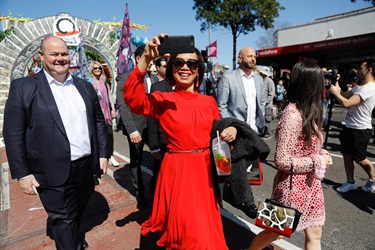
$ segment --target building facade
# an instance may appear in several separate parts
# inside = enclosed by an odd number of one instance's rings
[[[284,69],[291,69],[295,63],[306,58],[314,61],[321,67],[325,67],[329,69],[338,69],[343,81],[352,64],[358,63],[366,56],[375,56],[375,6],[363,9],[317,19],[312,22],[280,29],[275,32],[276,46],[278,47],[257,50],[257,62],[261,65],[271,65],[275,70],[277,78]]]

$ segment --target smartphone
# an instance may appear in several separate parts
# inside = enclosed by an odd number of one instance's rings
[[[162,55],[169,53],[170,54],[192,53],[195,51],[195,45],[194,36],[192,35],[187,35],[185,36],[170,36],[163,38],[159,38],[161,44],[159,47],[159,53]]]

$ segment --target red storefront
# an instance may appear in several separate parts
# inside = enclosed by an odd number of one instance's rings
[[[270,65],[275,69],[276,77],[280,76],[280,71],[283,69],[291,69],[295,63],[306,58],[315,61],[319,66],[331,69],[336,68],[345,78],[345,74],[353,63],[359,63],[363,57],[370,56],[375,56],[375,32],[361,35],[329,40],[295,45],[258,50],[257,53],[257,64],[262,65]]]

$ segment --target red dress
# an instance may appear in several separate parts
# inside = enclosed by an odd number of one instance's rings
[[[219,208],[214,196],[211,174],[210,161],[210,134],[214,120],[219,120],[219,112],[215,101],[212,97],[177,89],[171,92],[156,92],[146,95],[143,80],[144,74],[136,67],[124,85],[124,97],[126,102],[131,108],[133,112],[157,118],[163,131],[167,138],[167,147],[169,151],[165,154],[159,174],[154,197],[153,209],[150,218],[142,224],[142,235],[152,232],[159,231],[161,236],[156,244],[167,249],[197,249],[201,250],[208,249],[216,250],[221,249],[228,249],[225,242]],[[187,152],[196,149],[201,149],[196,152]]]

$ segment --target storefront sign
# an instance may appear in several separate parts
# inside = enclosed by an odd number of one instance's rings
[[[328,49],[343,47],[354,46],[367,43],[372,44],[375,42],[375,33],[370,33],[372,34],[367,34],[358,36],[348,37],[317,42],[302,44],[280,47],[266,49],[258,50],[257,53],[257,57],[270,57],[279,55],[284,54],[298,53],[308,51]]]

